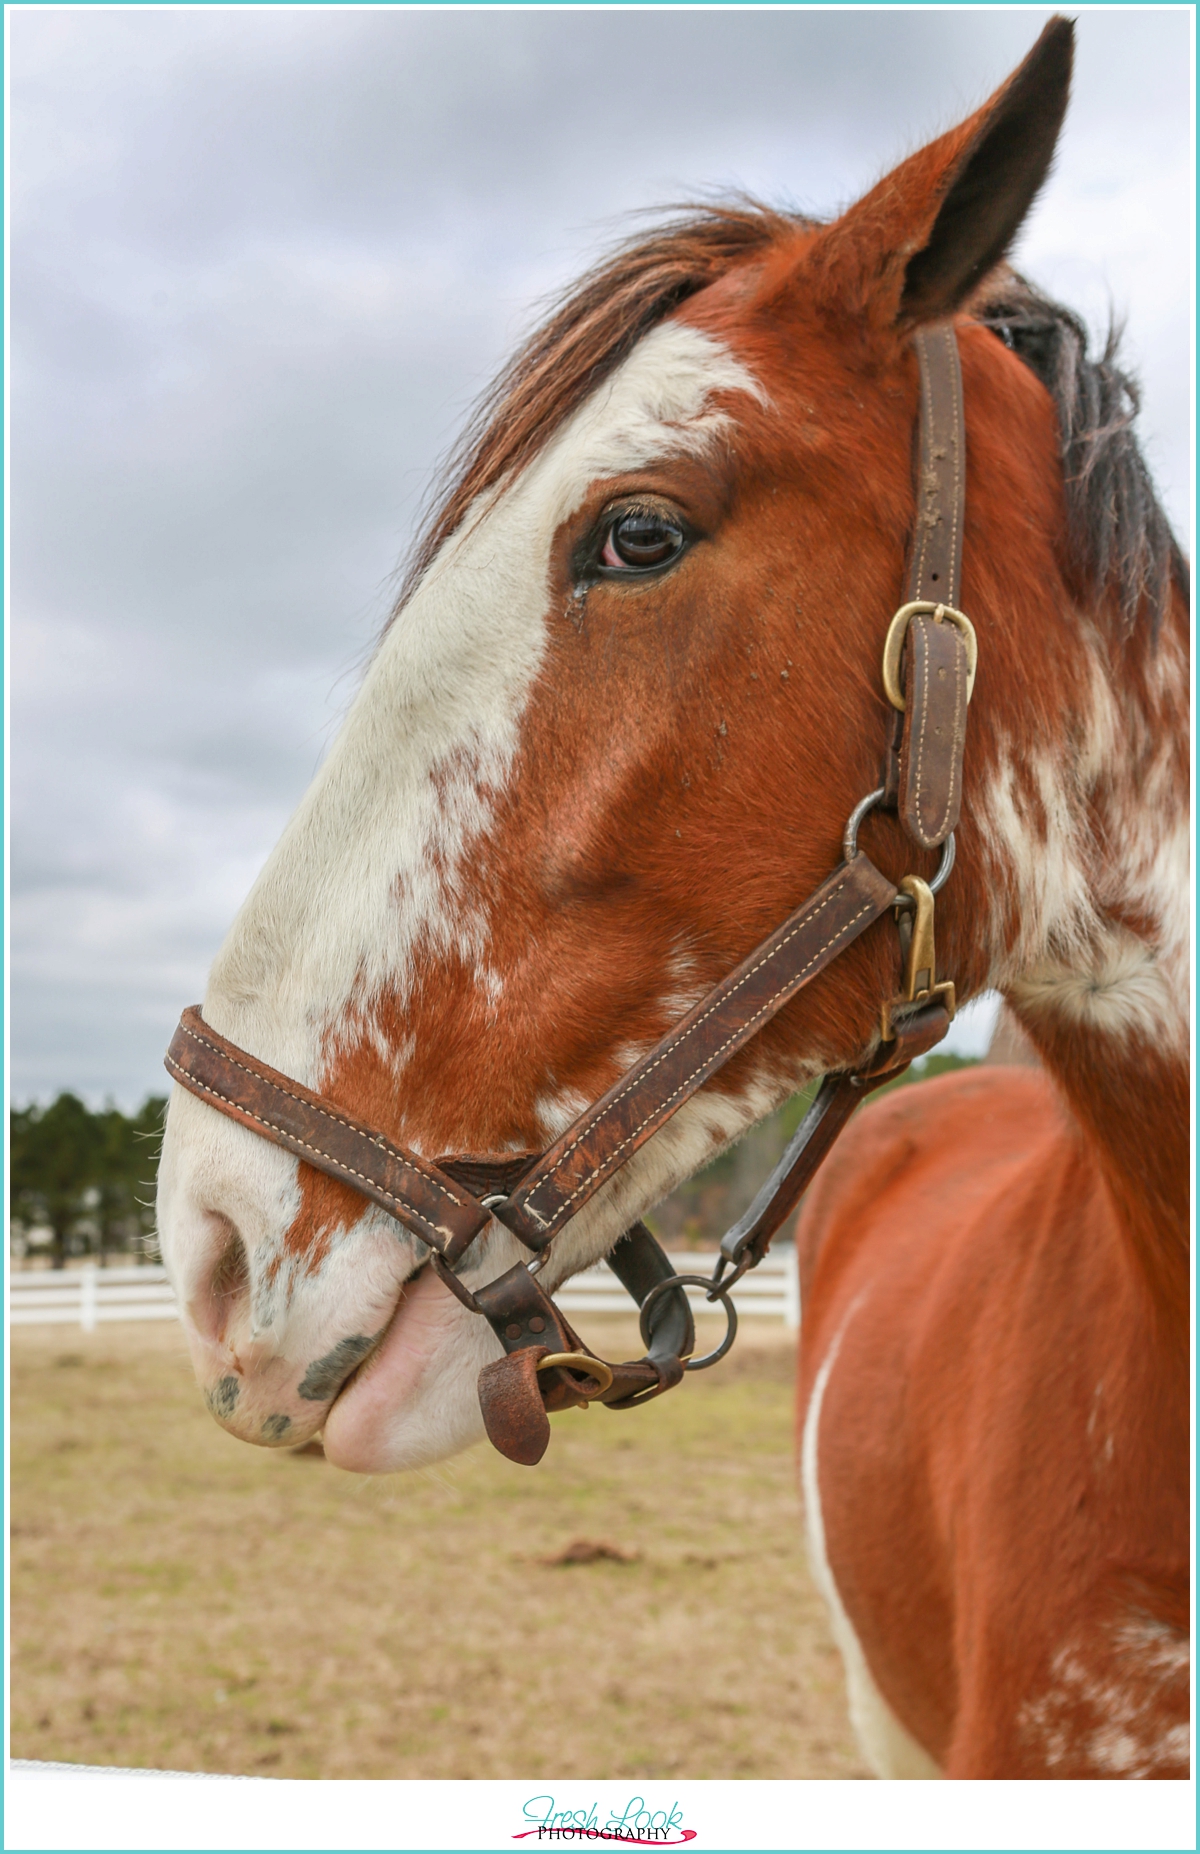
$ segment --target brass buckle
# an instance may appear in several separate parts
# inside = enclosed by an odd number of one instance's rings
[[[951,622],[963,636],[967,651],[967,700],[970,701],[975,681],[978,652],[976,633],[970,620],[959,610],[943,603],[921,600],[903,604],[891,620],[885,641],[882,665],[882,676],[885,693],[892,706],[901,712],[905,711],[906,703],[900,678],[900,662],[909,625],[914,616],[931,615],[936,623]]]
[[[597,1382],[598,1390],[590,1393],[583,1390],[582,1386],[573,1383],[572,1387],[588,1402],[603,1395],[613,1384],[613,1373],[603,1361],[578,1352],[551,1353],[537,1363],[536,1369],[537,1373],[556,1367],[561,1367],[571,1371],[585,1373]]]
[[[910,935],[906,952],[902,994],[898,997],[884,1002],[881,1007],[881,1023],[883,1042],[893,1042],[895,1034],[892,1024],[892,1012],[927,1004],[937,997],[942,1000],[951,1021],[955,1014],[955,987],[952,981],[937,981],[934,929],[935,901],[929,884],[917,876],[906,876],[899,884],[900,891],[913,899]]]

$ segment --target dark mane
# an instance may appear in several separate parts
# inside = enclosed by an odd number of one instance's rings
[[[642,235],[628,238],[567,290],[482,398],[441,474],[434,508],[407,566],[397,610],[477,497],[523,467],[645,335],[683,301],[777,240],[814,227],[816,221],[746,199],[685,209]],[[1094,596],[1114,593],[1126,631],[1145,610],[1156,633],[1174,582],[1187,595],[1188,570],[1157,497],[1132,427],[1140,403],[1136,382],[1116,365],[1118,332],[1111,330],[1099,360],[1088,357],[1086,329],[1077,317],[1005,268],[977,297],[970,312],[1008,345],[1043,382],[1055,402],[1061,430],[1069,532],[1077,570]]]
[[[1006,270],[971,307],[975,318],[995,332],[1040,379],[1052,396],[1059,419],[1070,540],[1077,568],[1096,598],[1109,591],[1115,598],[1126,635],[1143,612],[1148,615],[1156,636],[1174,584],[1188,597],[1190,573],[1160,503],[1133,428],[1141,398],[1135,379],[1115,364],[1121,331],[1111,326],[1100,358],[1089,357],[1086,327],[1069,309],[1039,294],[1018,274]]]

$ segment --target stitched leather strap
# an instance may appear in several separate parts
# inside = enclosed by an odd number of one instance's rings
[[[965,495],[965,431],[960,360],[956,332],[951,323],[919,331],[913,338],[919,364],[921,396],[918,429],[917,525],[910,558],[907,601],[927,600],[956,606],[960,586]]]
[[[489,1212],[444,1172],[393,1145],[386,1137],[348,1115],[337,1104],[282,1075],[211,1029],[196,1005],[184,1011],[164,1061],[175,1080],[214,1107],[323,1172],[345,1182],[382,1207],[435,1250],[459,1255],[489,1222]]]
[[[913,617],[907,633],[904,717],[899,749],[898,790],[900,816],[912,841],[929,850],[940,846],[956,826],[960,812],[967,701],[967,648],[963,636],[952,624],[927,614]],[[959,349],[953,325],[920,331],[914,339],[920,370],[920,401],[916,530],[910,562],[906,599],[958,607],[965,503],[965,429]]]
[[[830,876],[815,893],[560,1138],[532,1168],[497,1214],[532,1249],[541,1249],[620,1166],[803,987],[894,903],[896,887],[861,853]]]
[[[906,649],[905,722],[900,754],[900,816],[910,838],[924,849],[938,848],[957,824],[961,807],[962,765],[966,731],[968,658],[964,638],[952,623],[917,615],[910,623]]]
[[[495,1212],[529,1247],[539,1251],[613,1173],[804,986],[893,903],[895,887],[862,853],[829,879],[539,1160],[448,1160],[474,1184],[506,1182],[520,1168],[522,1183]],[[331,1101],[274,1070],[207,1026],[198,1006],[185,1010],[165,1059],[172,1077],[211,1105],[381,1205],[453,1265],[487,1224],[490,1213],[447,1172],[401,1149]]]
[[[881,780],[884,808],[898,811],[910,839],[927,850],[940,846],[955,827],[960,814],[967,699],[967,644],[954,625],[921,613],[909,623],[904,658],[905,710],[895,713]],[[919,406],[916,467],[916,520],[905,591],[905,603],[920,601],[957,607],[960,593],[965,501],[966,444],[959,351],[954,327],[948,325],[919,331],[913,339],[919,367]]]

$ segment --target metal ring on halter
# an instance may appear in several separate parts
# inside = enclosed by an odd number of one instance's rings
[[[640,1329],[644,1344],[649,1348],[652,1336],[649,1327],[649,1313],[657,1299],[666,1291],[674,1287],[692,1285],[705,1289],[710,1300],[716,1298],[721,1300],[724,1306],[727,1320],[727,1331],[719,1347],[698,1359],[690,1358],[684,1364],[684,1371],[696,1371],[712,1365],[727,1353],[734,1340],[737,1330],[737,1316],[736,1309],[725,1288],[716,1287],[711,1277],[695,1275],[676,1275],[657,1283],[647,1296],[640,1309]]]
[[[935,895],[942,889],[954,867],[956,852],[955,836],[952,831],[946,839],[942,847],[942,855],[938,870],[929,885],[931,893]]]
[[[490,1210],[508,1201],[508,1193],[495,1193],[482,1197],[479,1201],[483,1208]],[[530,1274],[535,1276],[543,1268],[548,1258],[548,1250],[542,1250],[534,1255],[533,1261],[525,1264]],[[523,1242],[523,1246],[530,1247],[528,1243]],[[522,1237],[517,1240],[523,1241]]]
[[[880,787],[863,798],[852,812],[845,827],[842,845],[844,862],[849,863],[857,853],[857,833],[862,821],[883,797],[885,788]],[[945,884],[954,866],[956,854],[955,836],[951,832],[943,844],[939,868],[928,885],[935,896]],[[895,906],[907,908],[912,907],[912,897],[899,893]]]
[[[575,1389],[590,1401],[604,1394],[613,1384],[613,1371],[602,1361],[580,1352],[551,1353],[538,1362],[536,1372],[558,1367],[589,1376],[597,1383],[598,1389],[592,1393],[584,1392],[581,1386],[575,1385]]]
[[[844,861],[849,864],[857,853],[857,835],[859,827],[865,817],[884,796],[885,788],[881,787],[864,797],[851,813],[844,830],[842,844]]]

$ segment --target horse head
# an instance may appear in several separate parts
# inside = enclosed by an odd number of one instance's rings
[[[1059,828],[1036,808],[1088,806],[1087,781],[1039,787],[1039,768],[1103,752],[1087,732],[1098,672],[1077,617],[1088,595],[1069,527],[1055,402],[1035,373],[987,320],[988,302],[1021,293],[1001,261],[1047,172],[1066,101],[1072,34],[1059,20],[982,110],[908,159],[834,223],[818,224],[750,206],[700,212],[626,246],[579,285],[504,375],[484,411],[333,748],[251,892],[214,964],[202,1010],[213,1029],[422,1157],[538,1154],[823,879],[837,858],[844,819],[876,782],[890,714],[878,677],[883,632],[897,604],[915,518],[916,331],[956,317],[969,438],[962,597],[985,641],[974,698],[958,869],[939,907],[939,954],[964,999],[1038,957],[1048,927],[1027,917],[1015,873],[1021,838]],[[331,1459],[369,1472],[437,1458],[480,1436],[474,1379],[498,1345],[425,1266],[425,1246],[351,1189],[175,1089],[161,1168],[159,1230],[201,1383],[217,1419],[246,1441],[293,1445],[323,1426]],[[858,940],[601,1189],[555,1242],[543,1278],[551,1287],[604,1254],[633,1219],[815,1074],[859,1060],[879,1037],[878,1000],[896,990],[896,936],[886,922]],[[874,861],[894,879],[936,866],[881,815],[864,826]],[[466,1282],[491,1281],[524,1254],[513,1235],[493,1222],[465,1260]]]

